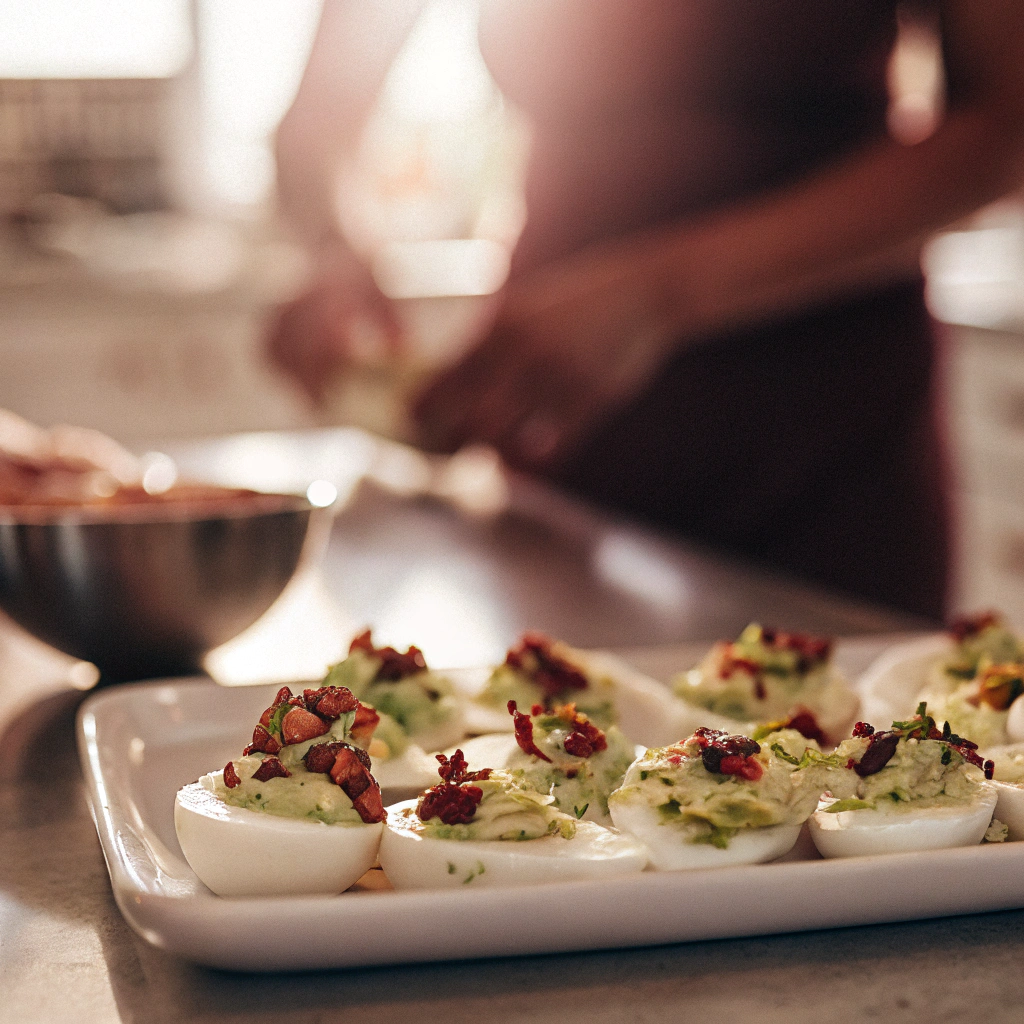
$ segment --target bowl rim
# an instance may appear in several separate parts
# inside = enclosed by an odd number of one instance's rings
[[[315,505],[302,493],[252,490],[247,493],[217,498],[113,504],[80,505],[48,504],[0,505],[0,526],[95,525],[117,525],[137,523],[173,523],[256,518],[290,512],[333,511],[333,505]]]

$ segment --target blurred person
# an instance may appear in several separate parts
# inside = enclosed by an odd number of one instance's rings
[[[430,381],[414,406],[424,444],[446,451],[472,441],[493,444],[511,465],[537,472],[603,505],[823,585],[937,619],[943,616],[949,554],[941,431],[936,412],[936,354],[920,276],[920,248],[929,234],[1010,191],[1019,181],[1024,143],[1024,6],[1017,0],[931,0],[915,5],[940,23],[948,106],[935,132],[915,146],[903,145],[886,132],[887,68],[897,34],[897,0],[484,0],[480,31],[482,53],[502,93],[531,116],[535,133],[526,190],[528,218],[493,323],[468,354]],[[281,203],[317,254],[319,273],[312,290],[282,311],[269,343],[273,357],[316,397],[333,369],[353,357],[350,327],[369,316],[392,344],[402,344],[394,313],[339,232],[333,206],[339,166],[353,151],[369,109],[421,5],[417,0],[327,0],[305,77],[277,136]]]

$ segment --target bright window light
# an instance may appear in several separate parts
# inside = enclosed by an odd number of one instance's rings
[[[187,0],[0,0],[0,78],[81,78],[168,77],[178,71],[191,51]]]

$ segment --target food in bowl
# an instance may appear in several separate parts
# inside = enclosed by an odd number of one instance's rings
[[[269,609],[299,568],[325,542],[332,512],[296,494],[270,494],[197,482],[175,482],[165,459],[154,476],[142,462],[102,435],[63,428],[73,441],[55,441],[55,436],[0,412],[0,609],[38,638],[72,656],[95,663],[108,681],[196,674],[206,652],[238,635]]]

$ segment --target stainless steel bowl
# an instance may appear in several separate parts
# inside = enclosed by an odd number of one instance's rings
[[[249,502],[183,505],[115,506],[102,509],[46,509],[0,508],[0,608],[32,634],[64,652],[96,664],[106,682],[190,674],[200,671],[202,656],[252,625],[275,601],[304,560],[320,552],[329,532],[331,510],[314,507],[306,498],[292,495],[261,495]]]

